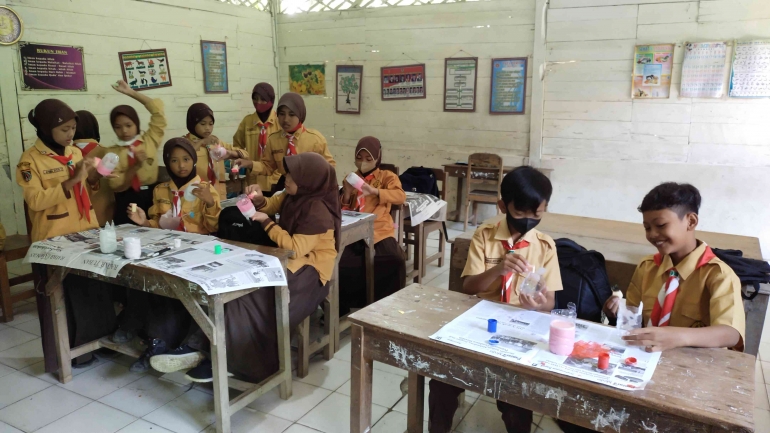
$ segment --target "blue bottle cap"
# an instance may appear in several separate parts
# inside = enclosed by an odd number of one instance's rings
[[[495,346],[493,345],[497,345],[499,344],[499,340],[494,339],[490,339],[489,341],[488,339],[488,344]]]
[[[497,331],[497,320],[495,319],[488,319],[488,332],[493,333]]]

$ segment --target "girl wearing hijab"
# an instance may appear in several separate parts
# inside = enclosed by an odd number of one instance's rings
[[[120,160],[113,173],[115,177],[108,183],[115,194],[115,211],[114,220],[115,224],[131,223],[124,210],[131,202],[147,212],[153,201],[153,191],[158,175],[158,159],[155,154],[161,142],[167,125],[163,102],[159,99],[152,99],[134,90],[125,81],[120,80],[115,90],[132,98],[144,105],[151,115],[149,126],[146,132],[140,134],[140,119],[135,109],[128,105],[119,105],[110,112],[110,122],[118,139],[118,144],[109,150],[119,156]]]
[[[341,213],[335,169],[316,153],[306,153],[287,157],[282,162],[286,175],[284,192],[265,199],[258,184],[247,187],[247,193],[257,193],[252,200],[259,211],[252,219],[261,224],[270,240],[269,245],[292,250],[297,254],[288,263],[287,281],[290,294],[289,321],[292,329],[316,310],[328,294],[339,242]],[[258,383],[279,370],[278,359],[274,288],[264,288],[225,304],[226,336],[228,371],[248,382]],[[211,361],[203,359],[201,352],[208,352],[208,341],[199,330],[191,336],[187,344],[168,354],[152,357],[151,364],[157,371],[170,372],[191,368],[185,377],[192,381],[209,383],[212,379]],[[268,216],[280,213],[280,223],[274,223]]]
[[[74,137],[74,143],[81,151],[84,158],[89,157],[103,158],[108,151],[99,144],[100,140],[100,134],[98,121],[91,112],[84,110],[76,111],[78,118],[76,131]],[[92,205],[95,212],[99,226],[103,227],[114,218],[114,194],[109,185],[109,179],[101,178],[98,188],[93,189],[90,196]]]
[[[277,172],[279,176],[286,175],[282,162],[284,157],[309,152],[314,152],[324,157],[326,161],[334,167],[336,163],[329,151],[326,140],[322,134],[315,130],[306,128],[303,124],[306,118],[306,110],[303,98],[295,93],[287,93],[282,96],[278,104],[278,122],[282,130],[269,136],[266,147],[259,162],[240,159],[235,162],[241,166],[250,168],[253,173],[275,177]],[[270,186],[274,193],[283,188],[280,181]]]
[[[244,117],[233,138],[233,146],[245,150],[247,155],[240,158],[243,165],[239,165],[250,170],[252,161],[245,162],[250,158],[256,162],[261,161],[266,148],[268,137],[274,133],[281,131],[273,105],[275,100],[275,93],[273,88],[270,84],[263,82],[257,84],[253,89],[251,96],[255,112]],[[271,191],[271,185],[276,183],[280,175],[276,174],[272,182],[266,176],[250,171],[247,178],[248,184],[258,184],[265,191]]]
[[[343,181],[343,190],[340,196],[342,209],[375,214],[374,230],[375,252],[374,262],[375,282],[375,301],[393,294],[404,287],[406,274],[404,254],[394,235],[394,222],[390,214],[391,205],[402,205],[406,197],[398,176],[393,172],[380,169],[382,150],[380,142],[377,138],[368,136],[361,139],[355,150],[356,174],[365,181],[361,191],[356,190],[347,181]],[[348,246],[343,252],[339,265],[340,287],[340,315],[347,314],[351,308],[363,308],[366,304],[365,247],[363,240]]]
[[[28,115],[29,122],[36,128],[38,138],[35,144],[23,153],[17,166],[17,182],[22,188],[32,227],[30,235],[33,242],[82,231],[98,228],[97,217],[91,205],[91,192],[98,187],[101,177],[94,168],[92,157],[84,160],[81,150],[72,144],[76,131],[78,116],[70,107],[60,100],[48,99],[39,103]],[[104,283],[69,274],[64,281],[71,347],[75,347],[108,334],[115,328],[115,316],[110,291],[101,289]],[[38,308],[41,325],[46,371],[52,372],[58,369],[50,303],[43,291],[38,291]],[[33,264],[36,287],[40,287],[48,281],[45,269]],[[72,364],[76,367],[93,362],[90,354],[75,359]]]
[[[214,186],[220,197],[226,197],[226,175],[224,165],[224,159],[249,158],[249,154],[246,150],[234,149],[232,145],[222,142],[217,136],[212,135],[215,121],[213,110],[207,105],[203,103],[195,103],[190,106],[187,112],[186,123],[188,134],[184,137],[191,142],[197,154],[197,159],[202,162],[197,165],[197,173],[200,178],[207,181]],[[222,158],[215,158],[209,151],[218,145],[226,149],[227,153]]]

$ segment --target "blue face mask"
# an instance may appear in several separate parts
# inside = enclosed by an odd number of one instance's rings
[[[515,218],[510,215],[510,213],[506,213],[506,217],[508,225],[511,227],[523,236],[528,232],[534,228],[540,223],[541,219],[527,218]]]

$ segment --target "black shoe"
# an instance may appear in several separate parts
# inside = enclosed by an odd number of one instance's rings
[[[86,361],[82,362],[77,362],[76,358],[72,360],[71,363],[72,368],[75,369],[85,368],[90,366],[94,364],[97,360],[96,356],[92,355],[90,359]]]
[[[139,359],[132,364],[130,368],[131,372],[143,373],[148,371],[150,367],[150,358],[156,355],[165,353],[167,349],[165,342],[160,339],[151,339],[148,347]]]
[[[150,358],[150,365],[156,370],[163,373],[170,373],[182,370],[187,370],[196,367],[205,359],[205,355],[201,352],[194,349],[185,344],[172,351],[157,355]]]
[[[111,337],[112,341],[117,344],[124,344],[130,342],[135,336],[134,332],[124,330],[119,328]]]
[[[205,359],[196,367],[190,370],[185,374],[185,378],[193,382],[200,383],[208,383],[213,382],[213,373],[212,364],[209,359]],[[231,377],[234,375],[228,372],[226,376]]]

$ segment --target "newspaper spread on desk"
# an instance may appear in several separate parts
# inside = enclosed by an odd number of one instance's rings
[[[55,237],[32,244],[23,262],[59,266],[86,271],[109,277],[116,277],[121,269],[128,263],[160,270],[198,284],[210,295],[256,287],[280,285],[286,285],[286,277],[280,262],[276,257],[230,245],[224,245],[214,237],[184,232],[139,227],[131,225],[123,225],[115,228],[119,248],[114,253],[102,253],[99,246],[99,230],[97,229]],[[121,240],[126,237],[135,237],[141,240],[141,258],[135,260],[125,259]],[[222,245],[222,253],[215,256],[214,251],[215,245]],[[182,247],[173,249],[175,239],[180,239]]]
[[[427,220],[442,221],[446,221],[446,202],[430,194],[425,194],[410,192],[406,192],[406,199],[405,204],[408,208],[412,226],[418,225]]]
[[[357,212],[353,211],[343,210],[341,214],[341,227],[344,227],[366,218],[375,214]]]
[[[660,358],[660,352],[648,353],[640,348],[626,345],[615,328],[580,320],[576,323],[576,341],[597,342],[610,348],[610,364],[607,370],[597,369],[597,359],[580,359],[575,357],[555,355],[549,351],[548,342],[551,318],[549,314],[524,310],[508,305],[482,301],[443,327],[429,338],[470,350],[532,367],[602,384],[625,390],[642,390],[651,379]],[[497,319],[497,332],[491,334],[487,330],[488,319]],[[628,365],[623,361],[632,357],[637,359],[635,365]],[[499,341],[496,345],[489,344],[490,339]]]

